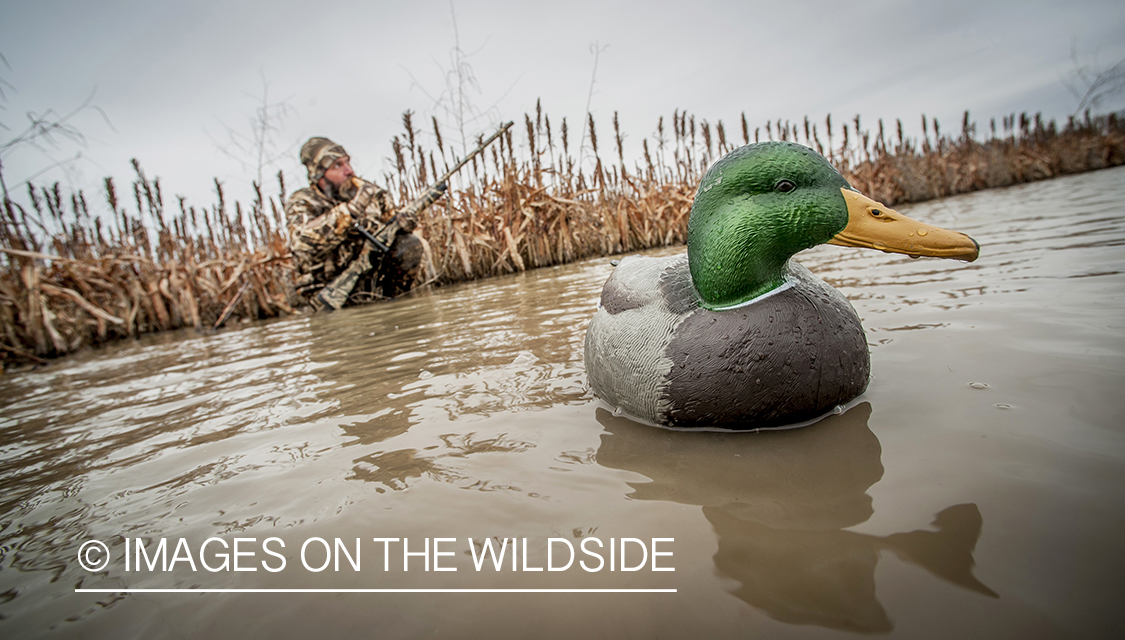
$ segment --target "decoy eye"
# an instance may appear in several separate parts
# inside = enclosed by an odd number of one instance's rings
[[[877,209],[871,209],[870,212],[873,216],[877,217],[881,217],[883,216],[883,212],[881,210]]]
[[[786,180],[782,180],[776,184],[775,189],[780,192],[787,193],[795,189],[796,185],[792,181]]]

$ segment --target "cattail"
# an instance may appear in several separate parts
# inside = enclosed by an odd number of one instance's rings
[[[745,117],[745,112],[741,112],[741,122],[743,139],[745,144],[749,144],[749,134],[746,116]]]
[[[440,132],[439,125],[436,116],[432,116],[432,123],[437,145],[440,153],[444,156],[444,151],[443,140],[442,136]]]
[[[536,107],[536,131],[537,135],[540,135],[542,130],[542,117],[541,100],[537,98]]]
[[[592,150],[597,158],[598,150],[597,139],[594,122],[592,115],[592,113],[588,113],[588,123]]]
[[[619,162],[623,168],[624,167],[623,152],[623,137],[620,131],[618,119],[618,112],[614,110],[613,122],[617,152],[619,157]]]
[[[138,215],[143,214],[143,202],[141,194],[141,188],[138,182],[134,181],[132,184],[135,203],[138,211]]]
[[[409,109],[404,111],[402,115],[403,125],[407,136],[407,140],[412,156],[416,158],[415,153],[415,131],[412,124],[412,120],[413,112]]]
[[[527,132],[529,152],[530,152],[530,157],[534,158],[536,157],[535,128],[534,124],[530,118],[529,115],[525,114],[525,123]]]
[[[405,166],[404,157],[402,149],[402,145],[397,135],[392,138],[392,148],[395,156],[396,164],[396,168],[400,176],[404,176],[406,170]]]
[[[568,145],[568,132],[566,119],[567,118],[563,117],[561,125],[561,136],[563,148],[563,152],[564,156],[569,156]]]
[[[118,207],[118,203],[115,185],[113,179],[110,177],[106,177],[104,181],[107,203],[112,211],[116,212]],[[34,190],[32,191],[32,195],[34,196]]]

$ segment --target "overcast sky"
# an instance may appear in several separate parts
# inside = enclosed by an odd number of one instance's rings
[[[480,89],[469,93],[475,107],[489,113],[470,133],[486,132],[500,119],[522,120],[539,98],[555,126],[565,116],[571,125],[573,150],[587,102],[607,140],[614,110],[620,112],[627,154],[639,153],[641,141],[678,107],[712,122],[722,119],[733,138],[744,111],[752,129],[770,119],[849,119],[858,113],[873,128],[878,118],[902,118],[909,134],[918,135],[921,113],[940,118],[944,130],[955,131],[966,108],[985,132],[989,118],[1027,110],[1063,120],[1078,104],[1063,82],[1073,76],[1072,46],[1083,63],[1108,67],[1125,57],[1125,3],[1119,0],[898,2],[886,0],[680,2],[599,0],[591,2],[428,1],[400,2],[251,2],[128,0],[114,2],[5,0],[0,6],[0,75],[4,82],[0,137],[7,142],[27,125],[26,112],[69,112],[94,92],[92,105],[71,120],[88,140],[84,149],[65,141],[47,153],[25,146],[3,154],[4,178],[10,188],[56,162],[81,153],[83,158],[37,177],[85,187],[91,199],[100,202],[102,176],[130,180],[129,158],[138,158],[150,176],[161,176],[165,194],[184,194],[195,204],[212,204],[212,176],[224,181],[233,196],[247,201],[254,158],[224,153],[228,128],[245,135],[267,82],[270,100],[289,107],[273,140],[280,149],[292,149],[283,164],[291,190],[306,180],[295,158],[300,144],[311,135],[325,135],[345,145],[359,174],[377,179],[387,167],[391,136],[401,133],[401,112],[411,108],[427,123],[444,91],[457,36]],[[1101,111],[1125,109],[1125,94],[1104,102]],[[594,76],[595,42],[600,49]]]

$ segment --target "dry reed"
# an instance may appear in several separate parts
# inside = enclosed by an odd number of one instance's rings
[[[226,322],[291,314],[303,303],[294,292],[292,264],[285,246],[283,216],[284,180],[278,173],[279,196],[263,197],[261,186],[254,182],[255,199],[248,208],[236,201],[232,212],[216,179],[216,204],[198,209],[178,196],[178,211],[166,212],[159,179],[149,179],[135,159],[132,206],[126,205],[110,177],[103,184],[109,215],[92,215],[82,191],[64,197],[57,183],[48,188],[28,185],[27,205],[13,201],[4,187],[0,245],[0,359],[4,366],[33,362],[121,338],[184,327],[208,330]],[[519,137],[510,132],[456,176],[448,195],[423,214],[418,232],[428,240],[438,285],[618,253],[685,242],[688,212],[700,177],[710,163],[735,147],[722,121],[711,123],[679,111],[672,114],[670,139],[662,117],[653,138],[642,141],[643,157],[628,167],[616,112],[613,118],[612,157],[601,157],[593,116],[583,123],[591,148],[578,150],[581,166],[575,162],[565,117],[553,133],[550,118],[537,106],[534,118],[527,114]],[[1004,116],[999,134],[994,119],[981,142],[966,111],[959,136],[942,136],[938,120],[922,116],[923,138],[904,138],[901,121],[890,134],[880,120],[874,133],[862,128],[859,116],[838,127],[842,142],[836,147],[831,116],[825,118],[823,142],[816,123],[766,122],[766,138],[802,142],[825,154],[858,189],[890,205],[1125,164],[1125,127],[1115,114],[1069,122],[1062,129],[1038,116]],[[392,140],[395,168],[382,180],[401,203],[409,200],[456,160],[432,121],[435,149],[422,148],[424,136],[406,112],[403,135]],[[744,114],[740,124],[742,144],[752,141]]]

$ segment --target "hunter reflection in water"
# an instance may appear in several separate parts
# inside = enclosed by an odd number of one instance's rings
[[[872,407],[865,402],[838,416],[832,416],[808,428],[752,434],[673,431],[651,428],[599,408],[596,419],[606,428],[596,461],[603,466],[636,472],[653,479],[650,483],[634,484],[631,498],[699,505],[718,535],[718,550],[713,559],[720,573],[741,583],[732,594],[778,621],[862,632],[888,632],[894,626],[876,596],[875,571],[881,550],[891,550],[904,560],[958,586],[994,598],[999,596],[973,576],[973,553],[983,521],[976,504],[958,504],[938,512],[932,524],[938,531],[919,530],[879,537],[844,530],[867,521],[873,515],[872,500],[865,492],[883,477],[880,442],[867,426]]]

